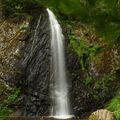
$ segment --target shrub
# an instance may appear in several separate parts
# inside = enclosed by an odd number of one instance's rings
[[[14,88],[11,92],[11,94],[7,97],[8,98],[2,101],[0,101],[0,120],[3,120],[7,118],[5,117],[9,117],[7,116],[15,110],[9,106],[14,103],[18,97],[20,93],[20,90],[16,88]]]
[[[120,89],[119,89],[115,97],[106,105],[107,109],[112,111],[116,117],[118,119],[116,120],[120,120]]]
[[[2,10],[4,15],[8,17],[9,16],[19,16],[27,13],[28,14],[34,14],[32,13],[36,14],[36,12],[39,13],[42,7],[42,6],[39,2],[39,0],[2,0],[1,3]]]

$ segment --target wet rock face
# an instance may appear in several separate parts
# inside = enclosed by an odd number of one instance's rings
[[[49,88],[50,70],[50,32],[48,16],[46,12],[42,13],[44,14],[40,14],[40,16],[36,19],[31,22],[30,29],[30,34],[26,42],[24,56],[22,60],[20,63],[21,70],[24,71],[22,76],[24,93],[25,94],[24,97],[22,105],[23,103],[22,109],[23,107],[22,114],[24,116],[40,116],[48,115],[49,111],[50,102],[49,97]]]

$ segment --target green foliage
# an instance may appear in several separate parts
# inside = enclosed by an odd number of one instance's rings
[[[14,103],[18,97],[20,93],[20,90],[16,88],[14,88],[11,92],[11,94],[7,97],[8,98],[3,101],[0,101],[0,120],[4,120],[7,116],[8,118],[8,115],[14,111],[14,109],[9,107],[11,106],[10,105]]]
[[[109,1],[111,0],[62,0],[58,1],[56,0],[52,0],[50,1],[46,0],[46,4],[54,10],[55,9],[60,13],[61,13],[67,16],[71,16],[71,18],[78,20],[79,20],[84,23],[90,24],[92,26],[96,29],[97,34],[101,36],[107,40],[108,40],[109,43],[113,43],[115,41],[119,42],[120,41],[119,37],[120,39],[120,4],[119,0],[115,0]]]
[[[114,81],[115,83],[116,77],[112,74],[108,74],[104,75],[102,79],[97,81],[96,80],[95,86],[95,90],[93,95],[94,99],[99,100],[104,98],[105,96],[103,95],[107,95],[105,94],[109,93],[109,89],[112,85]],[[101,93],[101,94],[98,93],[102,92]]]
[[[28,23],[24,23],[20,26],[20,30],[23,32],[26,32],[28,28],[29,23],[28,25]]]
[[[76,39],[74,35],[70,35],[69,38],[72,46],[79,58],[81,65],[82,69],[83,69],[87,68],[85,66],[87,60],[89,56],[89,52],[87,44],[81,39],[82,40]]]
[[[96,94],[93,94],[93,98],[97,101],[98,101],[102,98],[101,97],[97,91]]]
[[[5,15],[9,16],[10,15],[20,15],[24,13],[28,13],[31,14],[31,13],[35,14],[36,12],[39,13],[41,7],[42,9],[43,5],[44,7],[48,7],[55,11],[59,14],[63,16],[70,16],[70,18],[74,19],[74,20],[83,22],[84,23],[89,24],[95,28],[96,29],[96,33],[106,39],[109,43],[118,42],[120,41],[120,4],[119,0],[78,0],[37,0],[2,0],[2,7]],[[35,10],[37,11],[34,11]]]
[[[116,116],[117,120],[120,120],[120,89],[119,89],[116,96],[110,101],[111,102],[106,105],[106,106],[108,110],[111,110],[114,114]]]
[[[87,86],[91,86],[89,85],[93,84],[93,80],[94,80],[91,76],[87,76],[85,80],[84,79],[84,84]]]
[[[106,75],[103,77],[103,79],[104,83],[107,84],[115,80],[116,79],[114,75],[110,74]]]
[[[5,106],[3,107],[0,106],[0,120],[5,120],[6,118],[6,116],[7,118],[9,114],[13,112],[14,111],[9,108]]]
[[[120,66],[117,66],[113,68],[112,72],[114,73],[118,71],[119,73],[120,69]]]
[[[27,14],[32,14],[33,15],[39,13],[40,13],[40,11],[42,7],[42,6],[39,2],[39,0],[2,0],[1,3],[2,10],[4,15],[8,17],[9,16],[19,16]]]
[[[88,65],[87,66],[87,62],[90,58],[90,57],[94,56],[102,50],[100,49],[102,49],[100,45],[98,44],[93,45],[88,43],[86,39],[87,38],[81,37],[82,38],[78,38],[75,36],[73,31],[72,30],[69,34],[69,36],[70,42],[72,46],[79,58],[81,65],[81,66],[83,70],[86,69],[87,69]]]

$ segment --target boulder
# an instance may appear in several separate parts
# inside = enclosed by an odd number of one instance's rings
[[[91,114],[88,120],[116,120],[116,119],[111,111],[109,111],[106,109],[100,109],[96,111]]]

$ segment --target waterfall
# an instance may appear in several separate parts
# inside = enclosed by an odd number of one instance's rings
[[[52,105],[51,116],[55,117],[56,118],[69,118],[71,117],[70,112],[70,107],[68,97],[68,87],[66,77],[65,62],[64,51],[64,47],[63,42],[64,38],[61,27],[52,11],[51,12],[48,8],[47,10],[49,15],[50,26],[51,30],[51,46],[52,62],[52,69],[53,77],[52,86],[50,88],[52,99]]]

